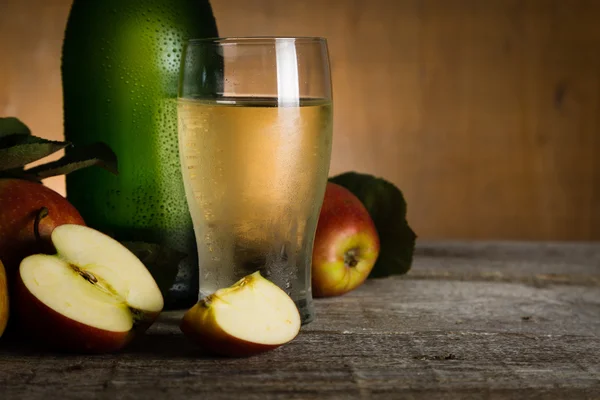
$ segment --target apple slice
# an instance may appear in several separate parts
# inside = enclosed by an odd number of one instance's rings
[[[111,352],[121,349],[138,333],[145,331],[154,321],[163,308],[163,297],[151,274],[137,257],[117,241],[102,233],[86,226],[67,224],[54,229],[51,239],[57,251],[56,255],[32,255],[21,261],[16,286],[16,314],[27,333],[57,349],[80,352]]]
[[[243,278],[229,288],[220,289],[213,294],[200,301],[186,312],[181,323],[181,330],[189,338],[210,353],[233,357],[249,356],[273,349],[293,340],[299,332],[301,324],[299,311],[291,298],[275,284],[263,278],[258,271]]]

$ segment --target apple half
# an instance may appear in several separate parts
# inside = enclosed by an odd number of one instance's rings
[[[300,314],[293,300],[279,287],[263,277],[258,271],[243,278],[230,287],[221,289],[201,300],[184,315],[180,327],[183,333],[206,351],[213,354],[232,357],[247,357],[276,348],[294,339],[299,332],[301,325]]]
[[[51,240],[57,251],[56,255],[37,254],[25,258],[20,264],[16,285],[16,316],[26,332],[38,340],[59,350],[97,353],[117,351],[129,343],[136,334],[144,331],[152,324],[163,308],[163,297],[154,279],[142,262],[119,242],[104,234],[86,226],[67,224],[55,228],[51,235]]]

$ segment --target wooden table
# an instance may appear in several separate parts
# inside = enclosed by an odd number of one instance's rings
[[[359,289],[342,297],[316,301],[318,317],[291,343],[272,352],[246,359],[223,359],[205,357],[180,334],[177,326],[181,313],[169,312],[143,337],[121,354],[94,356],[43,353],[24,344],[0,340],[0,399],[236,399],[343,399],[366,398],[403,399],[497,398],[600,399],[600,244],[447,243],[420,243],[413,268],[407,276],[369,281]]]

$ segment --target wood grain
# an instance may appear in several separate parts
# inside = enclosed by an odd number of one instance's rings
[[[0,396],[3,400],[60,398],[133,399],[315,399],[482,399],[600,399],[600,319],[600,285],[552,284],[540,286],[523,283],[544,271],[566,276],[579,275],[597,279],[600,275],[600,245],[579,245],[504,243],[437,243],[420,245],[413,270],[406,276],[369,281],[357,290],[341,297],[317,300],[317,320],[305,327],[293,342],[274,351],[246,359],[212,358],[201,353],[177,330],[182,312],[165,313],[146,335],[120,354],[92,356],[59,354],[39,349],[22,340],[0,341]],[[421,279],[422,271],[458,270],[463,266],[472,271],[472,278],[457,280],[442,277]],[[478,272],[493,271],[508,278],[503,281],[485,281],[474,275]],[[566,262],[574,259],[576,271]]]
[[[589,0],[558,1],[548,0],[315,0],[296,1],[260,0],[212,0],[221,35],[311,35],[329,38],[335,98],[334,145],[331,174],[353,169],[386,177],[404,190],[409,206],[409,220],[421,238],[479,238],[565,240],[600,240],[600,28],[600,2]],[[0,0],[0,53],[8,55],[0,65],[0,113],[22,117],[40,135],[57,138],[61,135],[60,45],[70,0]],[[60,179],[51,184],[62,190]]]

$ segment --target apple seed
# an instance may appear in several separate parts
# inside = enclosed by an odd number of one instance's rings
[[[124,300],[120,294],[109,284],[105,281],[100,279],[90,272],[82,269],[75,265],[70,264],[71,268],[83,278],[87,281],[93,285],[98,289],[110,295],[119,299],[119,300],[124,302]]]
[[[98,282],[98,279],[92,274],[86,271],[81,271],[80,273],[82,277],[92,284]]]

